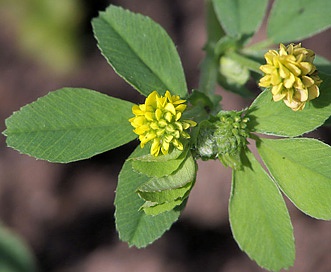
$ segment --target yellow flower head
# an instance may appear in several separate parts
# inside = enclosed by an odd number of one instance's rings
[[[147,142],[152,141],[150,152],[152,155],[157,156],[161,153],[164,154],[168,154],[171,143],[176,148],[183,151],[183,146],[182,139],[187,139],[191,137],[185,130],[195,126],[196,122],[189,120],[180,120],[182,114],[186,108],[185,100],[180,99],[179,95],[171,95],[169,91],[166,91],[165,96],[160,96],[155,90],[145,99],[145,104],[135,105],[132,107],[132,111],[135,117],[129,119],[129,120],[134,128],[134,132],[139,135],[140,145],[142,148]]]
[[[274,101],[279,101],[283,99],[284,103],[294,111],[302,110],[305,106],[305,103],[319,96],[319,86],[322,81],[317,74],[316,68],[313,62],[315,56],[314,51],[301,47],[301,43],[295,45],[291,44],[287,46],[280,44],[279,50],[270,50],[265,54],[266,64],[259,67],[266,74],[260,79],[259,86],[264,87],[271,87],[272,96]]]

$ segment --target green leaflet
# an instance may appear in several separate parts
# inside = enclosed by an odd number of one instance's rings
[[[138,187],[137,191],[152,192],[158,191],[169,190],[179,188],[184,186],[188,183],[195,179],[196,173],[196,164],[190,152],[185,160],[177,170],[177,171],[170,175],[159,178],[154,178],[156,177],[150,179],[145,183]]]
[[[331,147],[315,139],[300,138],[298,139],[282,139],[276,140],[266,139],[262,139],[258,146],[258,150],[263,160],[267,166],[270,172],[283,191],[296,206],[305,213],[313,217],[330,220],[331,216]]]
[[[154,156],[149,153],[148,154],[133,158],[131,159],[135,161],[147,162],[151,162],[160,163],[165,162],[170,160],[174,160],[178,158],[182,155],[183,151],[179,150],[180,149],[173,148],[173,150],[167,154],[166,155],[158,156]],[[147,145],[143,148],[147,149],[150,149],[150,145],[148,142]]]
[[[16,235],[4,227],[0,225],[0,271],[11,272],[32,272],[36,271],[36,269],[33,257],[30,251]]]
[[[223,28],[228,35],[233,37],[244,36],[247,38],[251,37],[255,32],[262,22],[268,2],[267,0],[213,0],[214,9],[217,16]]]
[[[184,196],[191,188],[193,184],[193,180],[182,187],[173,189],[158,191],[146,191],[138,190],[138,195],[143,199],[147,201],[158,203],[162,203],[169,202],[185,197]]]
[[[324,30],[331,26],[331,19],[330,15],[331,5],[331,1],[319,0],[294,0],[290,1],[286,0],[278,0],[274,2],[269,19],[267,29],[267,36],[275,43],[284,42],[290,42],[304,39]]]
[[[133,104],[129,102],[115,98],[90,90],[79,88],[65,88],[50,93],[34,102],[23,107],[6,120],[7,129],[3,132],[7,137],[7,145],[20,151],[21,153],[30,155],[39,159],[49,160],[47,161],[65,163],[88,158],[98,154],[120,146],[136,138],[128,119],[132,116],[131,109]]]
[[[112,5],[104,11],[100,13],[98,18],[93,19],[92,23],[96,39],[98,40],[98,45],[105,57],[117,73],[140,92],[146,96],[155,90],[160,94],[164,94],[166,90],[185,98],[187,94],[187,89],[185,77],[179,56],[171,39],[162,27],[147,17],[139,14],[136,14],[118,7]]]
[[[159,204],[152,202],[145,202],[143,206],[141,208],[144,212],[146,215],[155,216],[160,214],[166,212],[170,211],[174,209],[178,206],[182,204],[185,200],[181,199],[177,199],[170,202],[166,202]]]
[[[275,271],[292,266],[295,258],[295,248],[294,243],[293,230],[285,203],[280,192],[272,180],[266,173],[251,152],[247,152],[247,160],[242,171],[233,170],[232,191],[229,206],[229,213],[231,226],[234,237],[241,249],[247,253],[249,257],[256,261],[262,267]]]
[[[115,205],[116,209],[115,213],[116,227],[119,233],[120,239],[127,242],[131,246],[135,246],[139,248],[144,247],[156,240],[166,231],[170,228],[173,223],[178,219],[182,206],[175,210],[171,210],[155,216],[146,215],[143,210],[139,210],[144,202],[138,195],[136,192],[137,187],[138,187],[146,182],[151,178],[133,171],[132,166],[132,160],[128,159],[123,166],[119,176],[118,186],[116,190]],[[148,149],[138,147],[132,154],[130,158],[138,157],[147,154]]]
[[[133,169],[138,172],[148,176],[151,177],[161,177],[169,175],[178,169],[180,165],[185,159],[187,155],[187,149],[186,151],[182,152],[180,156],[174,159],[170,159],[165,161],[159,160],[161,161],[146,161],[140,158],[133,159],[132,164]],[[171,157],[171,153],[166,155],[166,156]],[[166,157],[164,156],[158,156],[154,159],[161,157]],[[147,156],[142,157],[146,159]],[[174,149],[173,151],[177,152],[177,148],[176,151]]]
[[[307,103],[304,110],[295,112],[286,106],[283,101],[273,102],[271,92],[267,89],[256,98],[250,107],[248,117],[251,119],[248,125],[251,130],[259,133],[266,134],[291,137],[298,136],[311,131],[322,125],[328,118],[331,112],[331,94],[330,90],[331,86],[331,77],[321,74],[320,76],[323,81],[320,87],[320,96],[317,98]]]
[[[182,204],[186,200],[193,185],[195,180],[196,170],[196,164],[190,152],[180,167],[176,171],[169,175],[159,178],[153,177],[145,183],[138,187],[137,192],[140,197],[146,201],[141,207],[144,212],[149,215],[157,215],[164,212],[169,211]],[[162,165],[167,163],[165,161]]]
[[[192,181],[183,186],[184,187],[168,190],[152,192],[148,192],[138,191],[139,196],[147,201],[140,207],[147,215],[157,215],[174,209],[178,206],[182,205],[183,208],[185,204],[194,183],[194,181]]]

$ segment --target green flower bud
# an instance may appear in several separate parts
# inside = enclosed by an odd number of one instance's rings
[[[214,120],[204,121],[200,123],[195,145],[195,149],[197,156],[204,160],[213,159],[217,158],[226,166],[236,169],[240,169],[242,165],[240,156],[241,152],[247,145],[247,138],[249,135],[247,128],[248,117],[242,117],[242,112],[228,111],[221,111]]]

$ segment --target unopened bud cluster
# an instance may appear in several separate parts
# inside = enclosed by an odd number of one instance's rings
[[[242,164],[240,156],[242,150],[246,147],[249,134],[247,127],[248,117],[242,117],[241,112],[229,111],[221,111],[214,120],[204,121],[201,123],[196,141],[195,148],[197,155],[204,160],[213,159],[218,158],[225,166],[229,166],[235,169],[240,169]]]

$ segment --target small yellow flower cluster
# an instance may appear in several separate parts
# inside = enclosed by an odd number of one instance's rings
[[[131,125],[135,128],[134,131],[139,137],[141,147],[143,147],[147,142],[152,141],[150,152],[152,155],[157,156],[160,154],[168,154],[169,150],[171,144],[179,150],[183,150],[183,144],[180,140],[190,138],[190,135],[185,130],[195,126],[196,122],[189,120],[180,120],[182,114],[186,108],[185,100],[180,99],[179,95],[171,95],[169,91],[166,91],[165,96],[161,96],[154,90],[146,99],[144,104],[133,106],[132,111],[135,117],[129,119]]]
[[[305,107],[305,103],[319,96],[319,86],[322,81],[317,74],[316,68],[313,62],[315,56],[314,51],[301,47],[301,43],[295,45],[290,43],[287,47],[280,43],[280,47],[279,51],[273,50],[269,50],[265,55],[265,57],[267,64],[260,67],[260,68],[266,75],[260,79],[259,86],[264,87],[271,87],[272,96],[274,101],[279,101],[283,99],[286,105],[295,111],[301,110]]]

